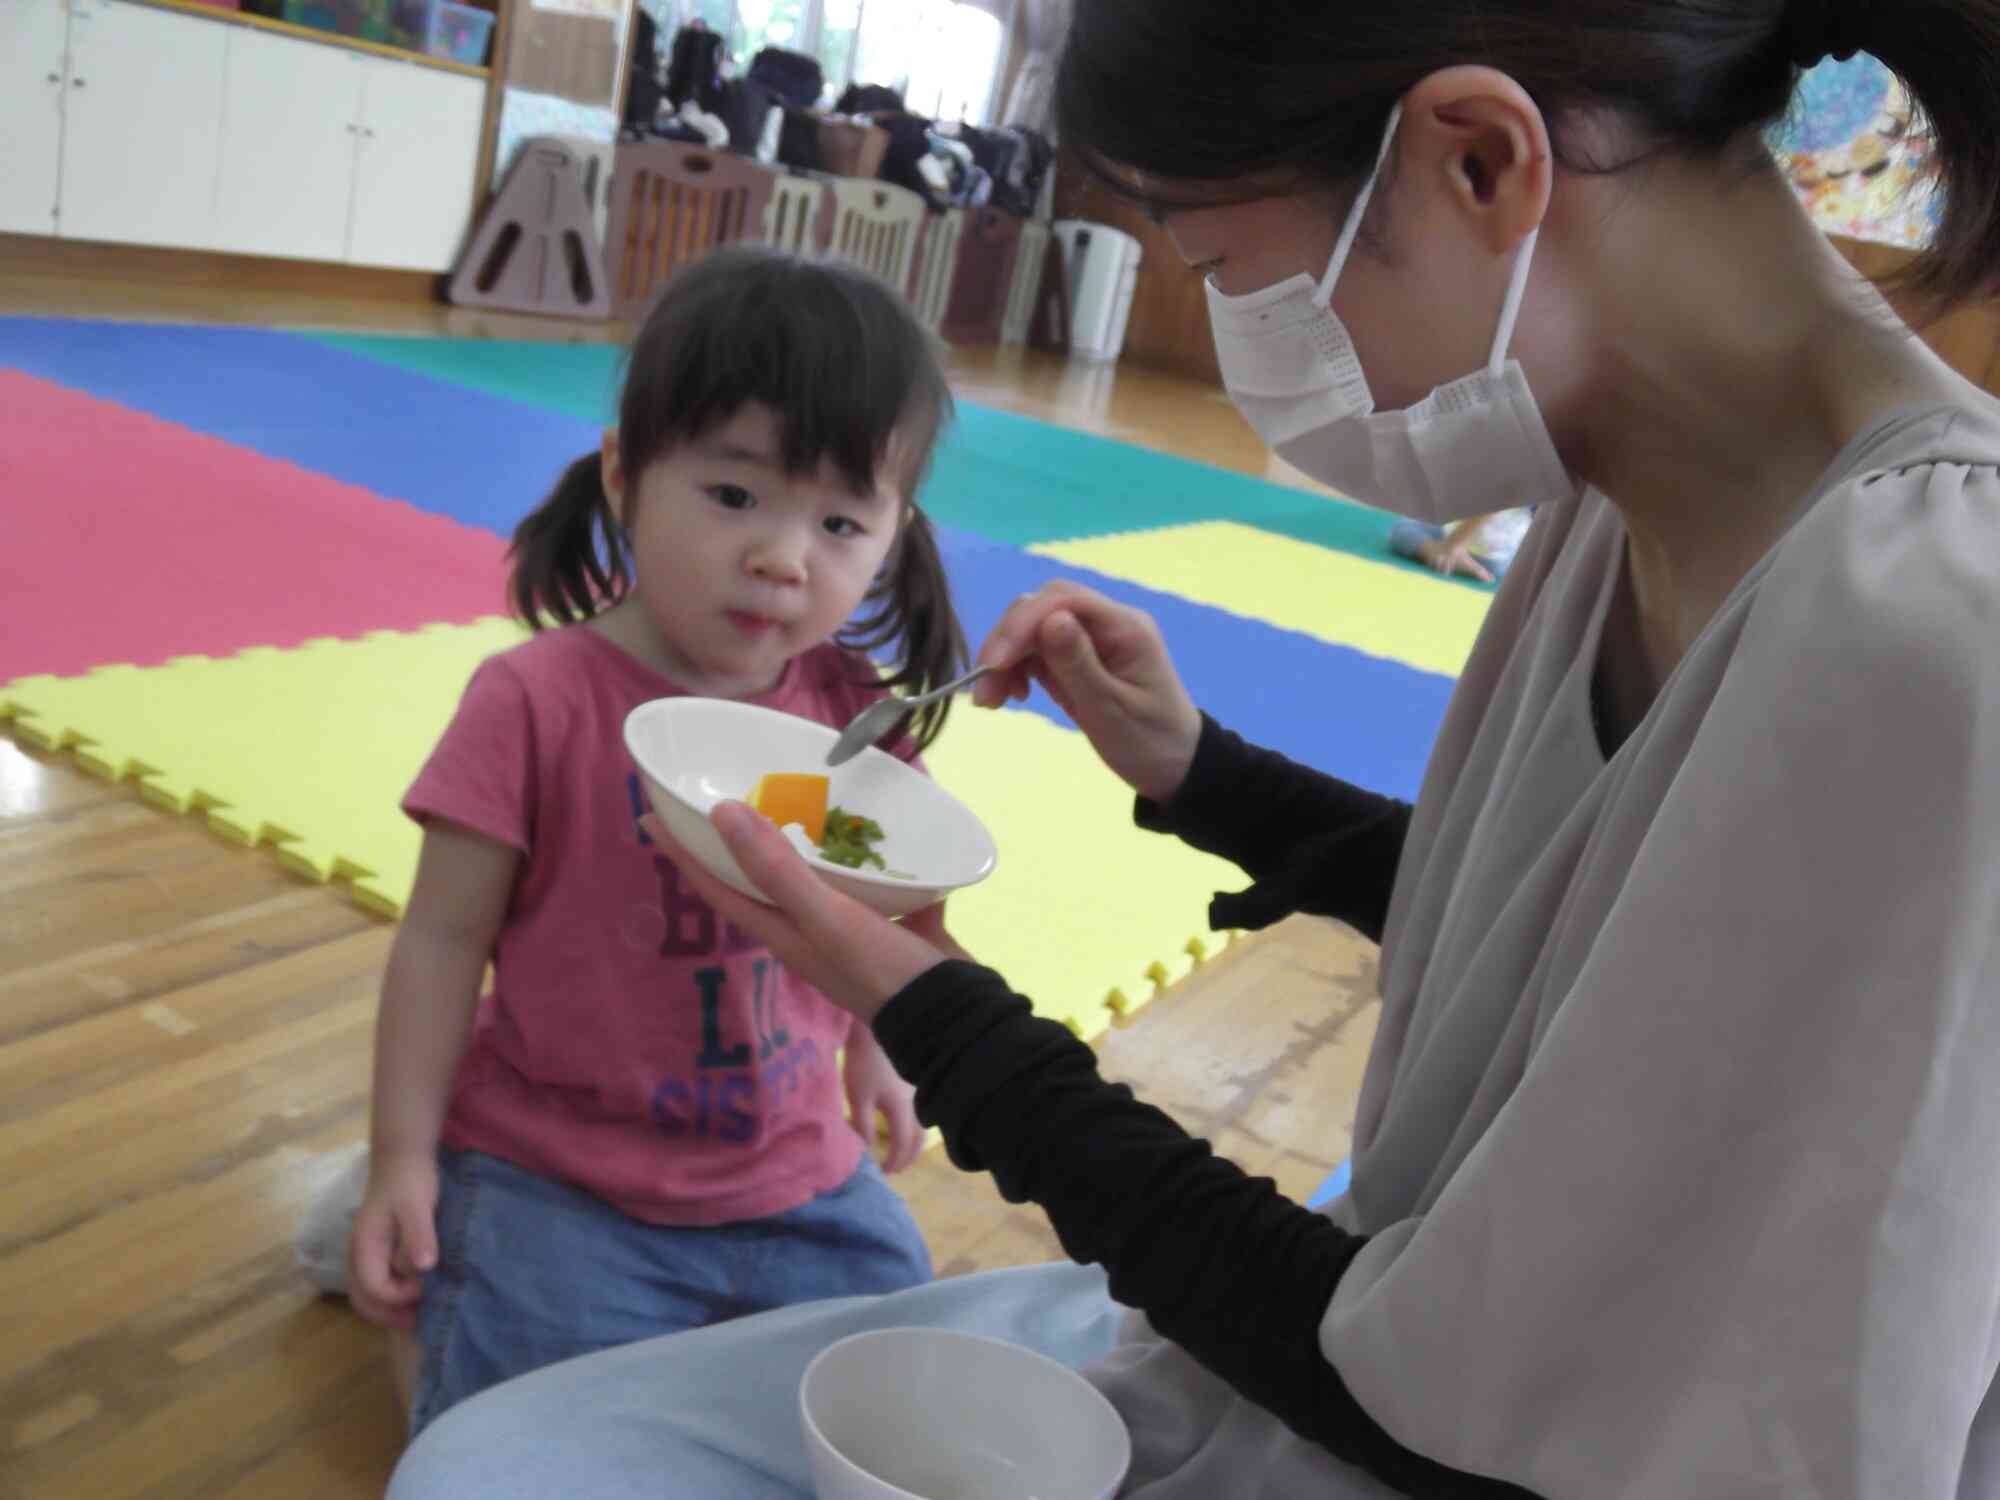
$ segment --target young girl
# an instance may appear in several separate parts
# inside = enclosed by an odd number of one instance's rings
[[[890,1171],[908,1165],[921,1142],[910,1096],[871,1036],[703,902],[637,826],[646,805],[620,733],[638,704],[678,693],[725,697],[841,725],[892,684],[918,690],[944,682],[965,658],[932,530],[912,501],[951,402],[928,338],[895,293],[855,269],[735,248],[683,272],[637,334],[615,429],[515,531],[512,600],[536,636],[483,664],[403,806],[425,829],[419,873],[382,990],[367,1191],[351,1232],[349,1292],[358,1309],[398,1332],[400,1371],[416,1366],[411,1435],[457,1401],[511,1376],[582,1353],[806,1299],[906,1288],[931,1276],[919,1229],[863,1148],[878,1112],[888,1118]],[[899,752],[913,757],[940,729],[943,703],[920,713]],[[886,681],[867,654],[882,647],[897,659]]]

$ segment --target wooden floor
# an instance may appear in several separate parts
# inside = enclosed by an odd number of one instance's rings
[[[378,1335],[339,1302],[314,1298],[291,1266],[289,1236],[339,1148],[363,1137],[374,995],[392,931],[328,889],[298,883],[263,851],[238,849],[74,767],[0,739],[0,1340],[0,1500],[379,1496],[401,1439]],[[1299,919],[1222,953],[1099,1043],[1106,1069],[1296,1196],[1308,1193],[1345,1154],[1359,1076],[1375,1024],[1373,949],[1343,928]],[[966,397],[1256,473],[1266,460],[1218,393],[1169,378],[989,351],[954,356],[954,379]],[[595,336],[599,330],[466,315],[402,302],[367,303],[177,282],[167,273],[81,280],[0,249],[0,311],[360,328],[502,337]],[[935,1151],[900,1179],[944,1274],[1050,1259],[1059,1251],[1039,1212],[1002,1204],[987,1179],[960,1175]]]

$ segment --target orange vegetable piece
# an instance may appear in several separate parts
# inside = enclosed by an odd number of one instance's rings
[[[825,775],[797,773],[770,773],[761,778],[752,797],[752,805],[780,828],[793,823],[801,824],[809,840],[817,847],[823,842],[829,797],[829,780]]]

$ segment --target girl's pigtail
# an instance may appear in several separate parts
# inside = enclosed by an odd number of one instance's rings
[[[603,485],[600,454],[594,451],[570,463],[549,496],[515,528],[511,546],[510,598],[517,615],[534,630],[550,623],[567,624],[589,618],[621,599],[629,587],[632,571],[623,531],[616,521]]]
[[[878,607],[843,633],[842,644],[865,653],[894,642],[898,645],[898,669],[885,679],[889,687],[916,694],[942,686],[964,671],[969,655],[964,633],[954,608],[946,572],[933,527],[922,511],[912,507],[902,528],[893,565],[872,597]],[[918,752],[929,746],[942,730],[952,702],[947,698],[918,710],[903,731]]]

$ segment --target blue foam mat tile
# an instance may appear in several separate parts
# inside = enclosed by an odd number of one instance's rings
[[[566,462],[599,445],[601,428],[570,416],[419,375],[306,338],[261,330],[0,317],[0,362],[468,524],[509,535],[518,518],[546,493]]]
[[[1347,1192],[1351,1182],[1352,1168],[1351,1159],[1344,1159],[1310,1196],[1306,1206],[1313,1208],[1323,1207]]]

